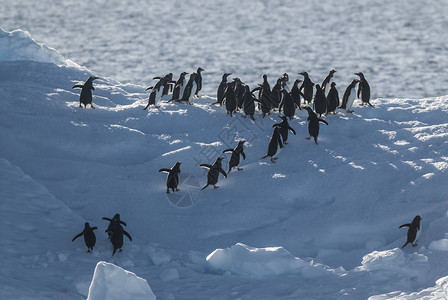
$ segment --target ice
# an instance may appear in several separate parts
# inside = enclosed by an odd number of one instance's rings
[[[179,279],[179,274],[177,270],[178,269],[173,268],[169,268],[161,272],[160,277],[161,280],[164,281],[170,281],[174,280]]]
[[[113,264],[102,261],[100,261],[96,266],[91,284],[90,286],[87,300],[148,300],[156,298],[146,280],[137,276],[137,275],[121,268]]]

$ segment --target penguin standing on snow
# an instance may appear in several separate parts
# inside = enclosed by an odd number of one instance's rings
[[[180,101],[180,100],[182,97],[186,84],[186,82],[185,75],[189,73],[186,72],[182,72],[176,82],[171,81],[170,83],[175,85],[174,86],[171,100],[169,100],[169,102],[174,101]]]
[[[243,95],[243,105],[244,117],[248,116],[252,119],[250,120],[255,120],[254,116],[255,110],[255,104],[256,98],[252,93],[248,85],[245,85],[244,88],[245,88],[245,92]]]
[[[264,74],[262,75],[263,79],[263,83],[259,85],[259,87],[252,90],[252,92],[259,90],[259,95],[258,100],[260,104],[260,108],[262,112],[262,116],[263,118],[267,115],[265,114],[270,114],[270,112],[272,108],[272,102],[271,91],[270,86],[267,80],[267,75]]]
[[[202,76],[201,72],[205,70],[200,67],[199,67],[196,72],[197,76],[196,74],[195,80],[196,84],[196,89],[194,90],[194,94],[195,98],[199,98],[198,92],[202,89]]]
[[[238,166],[240,162],[240,155],[242,156],[245,161],[245,157],[246,158],[244,151],[243,146],[246,141],[244,140],[242,140],[238,142],[237,146],[233,149],[228,149],[223,151],[223,153],[232,152],[231,157],[229,161],[229,169],[227,173],[228,175],[233,167],[237,167],[238,172],[239,171],[243,169],[239,167]]]
[[[286,116],[279,116],[282,120],[280,123],[276,124],[273,125],[274,128],[278,127],[284,144],[286,145],[287,143],[289,130],[290,131],[295,135],[296,135],[296,133],[294,129],[290,127]]]
[[[300,110],[302,109],[301,104],[301,97],[305,98],[303,97],[305,96],[301,93],[299,88],[298,85],[298,84],[303,81],[299,79],[296,79],[291,90],[290,94],[295,104]]]
[[[172,192],[177,191],[179,191],[178,187],[179,181],[179,175],[181,172],[180,167],[181,163],[180,162],[176,162],[176,163],[171,169],[163,168],[158,171],[168,173],[166,181],[167,188],[166,193],[170,193],[169,189],[172,189]]]
[[[406,243],[400,248],[404,248],[407,244],[411,243],[413,247],[417,247],[417,241],[420,234],[420,221],[422,218],[418,215],[413,219],[412,223],[404,224],[398,227],[400,228],[409,227],[407,234],[407,239]]]
[[[243,100],[243,96],[245,91],[244,83],[238,78],[234,78],[235,94],[237,107],[238,109],[242,109],[244,98]]]
[[[273,87],[271,93],[272,104],[272,108],[279,108],[280,103],[281,99],[282,79],[283,80],[282,78],[278,78],[276,83]]]
[[[333,113],[334,114],[336,113],[336,109],[339,105],[339,101],[340,103],[338,92],[336,88],[336,84],[337,83],[333,82],[331,83],[331,87],[327,96],[327,114]]]
[[[92,93],[95,89],[93,86],[93,81],[97,79],[99,79],[99,77],[90,76],[85,82],[83,85],[74,85],[71,89],[77,88],[81,88],[80,99],[79,98],[80,103],[79,107],[82,107],[82,103],[84,106],[85,109],[88,103],[93,108],[95,108],[92,103],[92,99],[93,99]]]
[[[327,112],[327,100],[325,96],[324,92],[321,88],[319,84],[317,84],[316,87],[316,91],[314,99],[314,108],[317,114],[319,114],[319,118],[320,117]]]
[[[274,163],[279,158],[275,157],[279,152],[279,148],[283,148],[283,145],[281,139],[280,131],[279,127],[274,127],[274,130],[268,145],[268,149],[267,153],[264,157],[260,158],[263,159],[267,157],[271,157],[271,162]]]
[[[304,79],[300,88],[299,87],[300,92],[304,95],[304,98],[305,100],[308,104],[312,102],[313,93],[314,85],[315,85],[311,80],[307,72],[302,72],[297,74],[304,76]]]
[[[225,93],[225,91],[227,87],[227,80],[228,76],[232,75],[232,73],[225,73],[222,75],[222,79],[218,87],[217,92],[217,102],[212,104],[218,104],[222,106]]]
[[[336,71],[335,70],[331,70],[327,76],[325,77],[324,81],[323,81],[321,86],[324,92],[326,97],[327,97],[331,87],[331,85],[333,82],[333,76]]]
[[[114,222],[112,228],[107,230],[108,233],[111,233],[110,238],[111,242],[113,246],[114,247],[112,256],[113,256],[118,248],[121,253],[122,249],[124,240],[123,238],[123,234],[124,235],[128,237],[130,241],[132,241],[132,237],[129,233],[125,231],[119,222]]]
[[[76,239],[82,235],[84,236],[85,245],[87,246],[88,250],[87,252],[89,252],[93,251],[93,247],[95,246],[96,242],[96,238],[95,234],[93,230],[95,230],[98,228],[96,227],[90,227],[88,222],[86,222],[85,225],[84,230],[73,238],[72,241],[72,242]]]
[[[292,91],[291,90],[289,79],[289,75],[286,73],[284,73],[282,79],[282,88],[286,90],[288,93]]]
[[[313,137],[316,144],[317,144],[318,137],[319,133],[319,122],[321,122],[327,125],[329,124],[324,120],[317,117],[317,116],[310,107],[306,107],[304,108],[308,111],[308,115],[309,115],[307,120],[309,121],[308,126],[308,131],[310,136],[305,139],[311,139],[309,138]]]
[[[291,120],[292,120],[295,114],[295,104],[292,97],[291,98],[291,94],[289,93],[284,89],[281,91],[282,95],[282,99],[280,104],[279,111],[280,112],[283,110],[284,115],[287,117]]]
[[[186,104],[191,104],[191,100],[192,100],[197,86],[196,79],[197,74],[196,73],[192,73],[185,87],[181,100],[182,101],[186,102]]]
[[[168,95],[168,93],[172,91],[172,85],[169,83],[172,82],[173,74],[174,73],[169,73],[165,75],[166,82],[165,82],[162,93],[162,96],[167,95]]]
[[[227,83],[227,87],[225,93],[224,100],[227,113],[228,114],[232,117],[233,112],[236,110],[237,106],[237,102],[235,94],[235,81],[234,81],[230,83]]]
[[[341,108],[346,110],[348,114],[349,113],[353,113],[353,111],[351,109],[353,105],[354,101],[356,97],[355,87],[359,80],[355,79],[349,84],[349,85],[346,89],[343,96]]]
[[[203,190],[209,186],[209,185],[213,185],[215,189],[220,187],[216,185],[218,181],[219,173],[223,174],[225,178],[227,178],[227,174],[226,173],[222,168],[222,162],[220,162],[224,159],[222,157],[218,157],[215,162],[211,165],[207,164],[201,164],[200,167],[206,168],[209,170],[207,176],[207,184],[201,189]]]
[[[117,214],[116,213],[112,219],[105,217],[101,218],[104,220],[106,220],[110,222],[108,226],[108,227],[105,232],[107,232],[110,240],[112,233],[112,229],[114,228],[115,224],[116,223],[121,224],[125,226],[127,226],[127,224],[123,221],[121,221],[120,216],[118,213]]]
[[[151,90],[148,101],[148,103],[143,110],[146,110],[150,105],[154,105],[158,107],[156,103],[161,99],[164,87],[168,80],[164,77],[154,77],[153,80],[158,80],[156,79],[160,80],[153,86],[148,87],[145,91]]]
[[[362,100],[362,104],[360,105],[368,105],[372,107],[374,106],[371,104],[370,103],[370,87],[368,83],[363,74],[364,73],[359,72],[354,74],[360,77],[358,88],[358,90],[357,97]]]

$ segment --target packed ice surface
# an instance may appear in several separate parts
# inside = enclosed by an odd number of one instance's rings
[[[207,299],[214,298],[281,299],[364,299],[371,296],[392,297],[399,295],[436,295],[444,290],[447,264],[445,241],[447,224],[446,188],[448,164],[447,96],[417,99],[399,98],[373,98],[374,108],[355,105],[355,114],[342,112],[325,118],[330,126],[321,126],[318,146],[307,139],[306,112],[298,111],[290,124],[298,134],[291,135],[276,164],[260,159],[266,152],[273,125],[280,121],[275,112],[263,119],[257,111],[255,122],[237,115],[229,117],[223,107],[210,105],[216,98],[204,95],[190,106],[162,102],[160,107],[142,111],[148,97],[144,86],[125,84],[107,78],[96,80],[93,102],[97,109],[79,109],[79,90],[71,90],[72,86],[84,82],[90,74],[87,70],[62,64],[45,62],[52,54],[35,55],[43,48],[25,42],[23,48],[11,47],[7,57],[12,57],[12,52],[23,51],[23,60],[0,60],[0,215],[2,242],[0,249],[1,299],[86,299],[94,268],[100,260],[111,263],[136,274],[147,281],[158,299]],[[241,162],[242,171],[231,171],[228,178],[219,178],[220,189],[199,190],[205,185],[206,174],[199,164],[213,162],[219,154],[230,158],[223,150],[234,146],[241,137],[248,141],[245,146],[246,159]],[[123,251],[112,256],[112,247],[105,231],[108,224],[102,217],[110,217],[119,212],[134,241],[125,240]],[[256,274],[240,264],[234,273],[225,262],[222,270],[213,269],[205,258],[217,249],[238,250],[233,257],[238,263],[249,261],[260,270]],[[182,161],[180,193],[165,194],[165,175],[157,171],[161,168],[169,168],[177,161]],[[405,243],[407,228],[397,228],[402,224],[411,222],[417,214],[422,216],[422,233],[417,247],[399,248]],[[85,221],[96,227],[97,242],[92,254],[88,253],[82,239],[70,240],[82,230]],[[298,268],[300,272],[282,272],[297,261],[312,268]],[[278,250],[268,254],[269,247]],[[226,254],[221,259],[232,258]]]
[[[87,300],[155,300],[156,298],[146,280],[137,276],[137,275],[111,263],[100,261],[96,266],[91,284],[89,290],[89,294]]]

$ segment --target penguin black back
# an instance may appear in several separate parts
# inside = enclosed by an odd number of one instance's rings
[[[95,108],[92,103],[93,98],[92,93],[92,92],[95,88],[93,86],[93,81],[97,79],[99,79],[99,77],[90,76],[85,82],[83,85],[74,85],[71,89],[77,88],[81,88],[80,99],[79,98],[80,103],[79,107],[82,107],[83,104],[85,109],[88,103],[89,104],[90,104],[92,108]]]
[[[230,82],[232,83],[227,83],[227,88],[226,88],[224,100],[227,113],[228,115],[229,113],[231,117],[233,113],[236,110],[237,104],[235,93],[235,82]]]
[[[87,246],[88,250],[87,252],[91,252],[96,243],[96,237],[94,231],[95,229],[96,231],[97,227],[90,227],[89,223],[87,221],[85,224],[84,230],[73,238],[72,241],[72,242],[82,235],[83,235],[85,244]]]
[[[404,248],[407,244],[411,243],[413,247],[417,246],[417,241],[419,236],[420,230],[420,222],[422,218],[418,215],[413,219],[412,223],[404,224],[398,227],[400,228],[409,227],[407,234],[407,239],[406,243],[400,248]]]
[[[204,68],[199,67],[196,72],[197,75],[195,76],[196,86],[196,90],[194,92],[195,97],[197,98],[199,97],[198,94],[199,92],[202,88],[202,76],[201,72],[206,70],[202,69]]]
[[[279,153],[278,152],[279,148],[283,148],[280,131],[279,127],[274,127],[274,129],[268,145],[268,149],[267,153],[264,157],[260,158],[263,159],[269,156],[271,158],[271,162],[275,163],[275,161],[278,158],[274,156]]]
[[[222,169],[222,163],[223,157],[218,157],[213,164],[214,165],[205,164],[201,164],[200,166],[209,170],[207,176],[207,184],[201,189],[203,190],[210,185],[213,185],[215,189],[220,187],[216,185],[218,181],[219,175],[219,173],[222,173],[227,179],[227,176],[226,172]]]
[[[282,97],[281,98],[281,103],[279,108],[279,112],[281,112],[283,110],[284,115],[290,119],[291,120],[293,119],[295,112],[295,104],[292,97],[291,96],[290,92],[289,94],[284,88],[281,92]]]
[[[284,115],[284,116],[279,117],[283,120],[280,123],[276,124],[273,125],[274,128],[277,127],[279,128],[279,131],[282,138],[284,144],[287,144],[288,136],[289,131],[291,131],[295,136],[296,134],[295,130],[291,127],[290,128],[289,124],[287,120],[287,116]],[[286,90],[285,92],[287,93]]]
[[[180,167],[181,163],[180,162],[176,162],[176,164],[170,169],[160,169],[159,172],[163,172],[168,173],[166,181],[166,184],[167,188],[166,193],[170,193],[169,189],[170,189],[174,192],[175,191],[179,191],[178,187],[179,181],[179,175],[181,172]]]
[[[298,84],[303,81],[299,79],[296,79],[291,90],[290,94],[296,106],[301,110],[301,96],[303,97],[305,96],[301,93],[299,88],[298,85]]]
[[[232,153],[229,162],[229,169],[227,173],[227,174],[230,173],[230,172],[233,167],[237,167],[238,170],[242,170],[243,169],[238,167],[238,166],[240,162],[240,155],[245,159],[246,157],[244,151],[243,146],[246,141],[244,140],[242,140],[238,142],[237,146],[233,149],[228,149],[223,151],[223,153],[228,153],[228,152]]]
[[[254,119],[255,107],[255,103],[256,99],[255,97],[250,90],[249,86],[245,85],[244,88],[245,88],[245,92],[243,95],[243,108],[245,115],[250,117],[252,120],[256,120]]]
[[[332,81],[330,89],[328,93],[327,100],[327,114],[331,113],[335,113],[336,109],[339,105],[339,96],[338,92],[336,88],[336,83]]]
[[[305,107],[305,108],[308,112],[308,118],[307,120],[309,121],[308,126],[308,131],[310,136],[306,138],[309,139],[313,137],[316,144],[318,144],[319,126],[319,122],[321,122],[327,125],[329,124],[324,120],[317,117],[317,116],[310,107]]]
[[[372,107],[374,106],[370,103],[370,87],[366,79],[365,78],[363,73],[359,72],[354,74],[360,77],[357,95],[358,98],[362,100],[362,105],[368,105]]]
[[[300,91],[303,95],[305,100],[308,104],[312,102],[314,84],[309,77],[308,73],[306,72],[302,72],[297,74],[304,76],[304,79],[300,88],[299,89]]]
[[[324,92],[321,88],[319,84],[318,84],[314,87],[316,87],[316,91],[314,99],[314,107],[317,114],[319,114],[319,118],[322,114],[325,114],[327,110],[327,101]]]
[[[225,73],[222,75],[222,79],[218,87],[217,92],[217,100],[216,104],[222,105],[225,95],[225,91],[227,87],[227,80],[228,76],[233,75],[230,73]]]

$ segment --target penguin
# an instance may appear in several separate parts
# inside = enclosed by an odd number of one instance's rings
[[[351,109],[352,106],[356,96],[355,91],[355,87],[359,80],[355,79],[349,84],[349,85],[346,89],[343,96],[342,103],[341,107],[340,108],[344,109],[349,113],[353,113],[353,111]]]
[[[420,234],[420,222],[422,218],[418,215],[413,219],[412,223],[404,224],[400,226],[398,228],[409,227],[407,234],[407,239],[406,243],[400,248],[404,248],[407,244],[411,243],[413,247],[417,247],[417,241]]]
[[[203,190],[209,186],[209,185],[213,185],[215,189],[220,187],[216,185],[218,181],[219,173],[223,174],[225,178],[227,178],[227,174],[226,173],[222,168],[222,163],[223,157],[218,157],[215,162],[211,165],[207,164],[201,164],[200,167],[206,168],[209,170],[207,176],[207,184],[201,189]]]
[[[99,79],[99,77],[90,76],[85,82],[83,85],[74,85],[71,89],[77,88],[81,88],[80,99],[79,98],[80,103],[79,107],[82,107],[83,104],[85,109],[88,103],[89,105],[90,103],[91,108],[95,108],[92,103],[92,93],[95,89],[93,86],[93,81],[97,79]]]
[[[240,162],[240,155],[242,156],[245,161],[246,156],[244,152],[243,146],[246,141],[245,140],[241,140],[234,149],[227,149],[222,152],[224,153],[228,153],[228,152],[232,153],[229,162],[229,169],[227,173],[228,174],[229,174],[233,167],[237,167],[237,171],[243,170],[242,168],[238,167],[238,166]]]
[[[180,101],[180,98],[181,100],[185,88],[186,82],[185,75],[189,73],[186,72],[182,72],[176,82],[171,81],[171,84],[174,84],[174,86],[171,100],[169,100],[169,102],[174,101]]]
[[[262,112],[262,117],[264,118],[268,113],[269,115],[272,108],[272,104],[271,91],[270,86],[267,80],[267,76],[268,75],[264,74],[262,75],[263,79],[263,83],[259,85],[259,87],[252,90],[252,92],[259,90],[259,95],[258,100],[260,104],[260,108]]]
[[[301,93],[299,88],[298,85],[303,80],[297,79],[294,81],[293,88],[292,86],[291,90],[290,94],[295,104],[300,110],[302,109],[301,104],[301,97],[305,98],[303,97],[305,96]]]
[[[232,117],[233,112],[236,110],[237,105],[235,93],[235,82],[230,82],[232,83],[227,83],[227,87],[225,93],[224,100],[227,113],[228,114]]]
[[[274,127],[274,130],[268,145],[268,149],[267,153],[264,157],[260,158],[263,159],[269,156],[271,157],[271,162],[274,163],[279,158],[275,157],[279,152],[279,147],[283,149],[283,145],[281,140],[280,131],[279,127]]]
[[[95,230],[98,228],[96,227],[90,227],[89,223],[87,221],[85,224],[84,230],[73,238],[72,241],[72,242],[76,239],[82,235],[84,236],[84,241],[86,246],[87,246],[88,250],[89,254],[92,250],[93,252],[93,247],[95,246],[96,242],[96,238],[95,234],[93,230]]]
[[[327,96],[327,114],[334,113],[332,114],[336,114],[336,109],[339,105],[340,99],[339,101],[339,96],[338,92],[336,88],[336,84],[335,82],[331,82],[331,87]]]
[[[167,188],[166,193],[170,193],[169,189],[171,189],[173,193],[175,191],[180,191],[180,189],[178,189],[179,179],[179,175],[181,172],[180,167],[181,163],[180,162],[176,162],[174,166],[170,169],[163,168],[158,171],[168,173],[168,175],[166,181]]]
[[[235,94],[236,99],[237,109],[242,109],[243,101],[244,101],[243,97],[244,91],[245,93],[244,83],[238,78],[234,78]]]
[[[315,84],[311,81],[307,72],[302,72],[297,74],[304,76],[304,79],[300,88],[299,87],[300,92],[304,95],[304,98],[305,100],[308,104],[312,102],[313,92],[313,88]]]
[[[280,113],[283,109],[283,114],[291,120],[292,120],[295,114],[295,104],[292,97],[291,98],[291,94],[287,92],[288,91],[284,89],[280,92],[282,92],[282,100],[280,104],[279,111]]]
[[[282,79],[282,88],[286,90],[288,93],[291,92],[291,88],[289,82],[289,75],[286,73],[284,73]]]
[[[279,129],[279,131],[283,141],[283,144],[287,144],[289,130],[290,131],[295,135],[296,135],[296,133],[294,129],[290,127],[286,116],[279,116],[282,120],[281,122],[272,126],[274,128],[278,127]]]
[[[196,73],[192,73],[186,85],[184,90],[183,95],[180,101],[183,101],[187,103],[185,104],[190,104],[197,86],[196,79],[197,74]]]
[[[168,80],[164,77],[154,77],[153,80],[157,80],[158,78],[158,82],[153,86],[148,87],[145,91],[151,90],[148,101],[148,103],[143,110],[145,110],[151,105],[155,105],[157,108],[157,102],[161,100],[163,89]]]
[[[173,73],[169,73],[165,75],[165,77],[166,81],[163,87],[162,96],[168,95],[168,93],[172,91],[172,85],[170,83],[171,81],[172,83]]]
[[[254,116],[255,110],[255,105],[256,97],[252,94],[248,85],[245,85],[244,88],[245,88],[245,92],[243,95],[243,105],[244,117],[249,116],[251,120],[255,120]]]
[[[309,138],[313,137],[316,144],[318,144],[317,139],[318,141],[319,129],[319,122],[321,122],[327,125],[329,124],[324,120],[317,117],[317,116],[310,107],[306,107],[304,108],[308,111],[308,115],[309,115],[307,120],[309,121],[308,126],[308,131],[310,136],[305,139],[311,139]]]
[[[113,227],[114,229],[115,223],[121,224],[125,226],[127,226],[127,224],[123,221],[120,220],[120,216],[117,212],[112,219],[105,217],[101,218],[104,220],[106,220],[110,222],[107,229],[104,231],[108,233],[109,239],[111,238]]]
[[[316,89],[316,92],[314,98],[314,108],[316,113],[319,114],[319,118],[320,117],[327,112],[327,100],[325,96],[324,92],[321,88],[319,84],[317,84],[315,85]]]
[[[282,79],[283,78],[278,78],[275,85],[273,87],[271,92],[271,96],[272,102],[271,107],[275,109],[278,108],[279,108],[281,97]]]
[[[205,70],[200,67],[199,67],[196,72],[197,75],[195,77],[196,86],[194,94],[195,98],[199,98],[198,92],[202,89],[202,76],[201,72]]]
[[[118,248],[121,253],[122,249],[124,240],[123,235],[127,236],[131,242],[132,238],[130,234],[124,230],[120,223],[116,222],[113,227],[114,228],[108,229],[107,228],[107,232],[110,233],[111,231],[110,239],[113,246],[114,247],[112,256],[113,256]]]
[[[331,70],[328,75],[327,75],[323,81],[321,86],[323,91],[324,91],[326,97],[327,97],[331,87],[331,85],[333,81],[333,76],[336,71],[335,70]]]
[[[217,102],[216,102],[212,104],[217,104],[222,105],[223,103],[224,96],[225,90],[227,86],[227,80],[228,76],[232,75],[232,73],[225,73],[222,75],[222,79],[218,87],[217,94]]]
[[[358,88],[357,97],[362,100],[362,104],[360,105],[369,105],[370,107],[374,107],[373,106],[370,102],[370,87],[368,83],[363,74],[364,73],[359,72],[354,74],[360,77]]]

